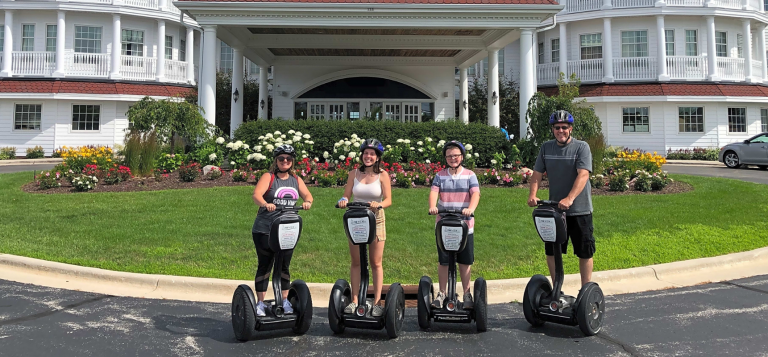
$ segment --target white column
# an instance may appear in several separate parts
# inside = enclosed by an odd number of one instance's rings
[[[166,10],[167,6],[167,0],[159,0],[158,5],[160,10]]]
[[[530,74],[534,73],[534,68],[531,55],[533,46],[532,39],[533,30],[529,29],[522,29],[520,40],[520,60],[521,64],[520,69],[520,87],[519,91],[520,101],[519,117],[520,125],[520,134],[519,138],[526,138],[528,129],[527,124],[527,114],[528,104],[534,93],[533,77]]]
[[[259,65],[259,92],[258,119],[268,119],[268,71],[269,66],[263,65]]]
[[[535,92],[538,86],[537,70],[539,54],[538,49],[539,40],[538,37],[538,31],[534,31],[532,40],[533,44],[532,53],[532,62],[534,65],[534,70],[532,74],[533,80],[534,85],[533,86]]]
[[[460,118],[461,121],[466,124],[468,123],[468,118],[469,104],[468,100],[469,98],[468,94],[468,90],[467,67],[461,67],[460,70]]]
[[[611,18],[603,18],[604,27],[602,36],[603,46],[603,63],[604,73],[603,82],[614,82],[613,70],[612,63],[613,65],[612,57],[611,22]]]
[[[13,42],[13,10],[5,10],[4,36],[4,40],[3,45],[4,46],[2,70],[0,72],[0,76],[4,77],[8,77],[12,76],[12,64]]]
[[[559,63],[559,72],[563,73],[566,81],[568,80],[567,65],[568,50],[567,47],[567,23],[559,23],[559,34],[560,32],[559,41],[560,54]]]
[[[65,18],[66,12],[61,10],[57,12],[57,33],[56,42],[55,65],[55,70],[53,74],[54,77],[63,77],[66,75],[65,70],[65,38],[66,23]]]
[[[757,49],[760,55],[759,57],[761,60],[761,73],[758,73],[759,77],[762,81],[768,80],[768,57],[766,53],[766,49],[765,36],[766,25],[762,24],[757,27],[758,31],[757,40],[758,38]]]
[[[204,111],[204,116],[210,124],[215,125],[216,103],[216,53],[215,48],[218,43],[216,26],[203,26],[203,38],[205,51],[203,55],[201,85],[201,102],[200,104]]]
[[[742,9],[745,10],[749,10],[752,8],[749,5],[749,0],[741,0]]]
[[[657,68],[658,78],[659,81],[668,81],[670,78],[667,72],[667,68],[666,61],[667,63],[666,51],[665,30],[664,15],[656,15],[656,25],[658,37],[657,42],[658,42],[657,51],[657,62],[658,70]]]
[[[187,82],[193,85],[195,81],[194,64],[194,29],[191,27],[187,27],[186,46],[185,52],[186,54],[185,60],[187,65]]]
[[[742,33],[743,43],[742,45],[743,49],[745,77],[745,81],[749,83],[754,82],[752,66],[752,53],[751,30],[751,24],[749,19],[742,19]],[[763,32],[761,35],[765,35]]]
[[[719,81],[720,79],[716,69],[717,68],[716,63],[717,58],[716,55],[715,28],[714,16],[705,16],[706,21],[707,37],[707,47],[708,79],[711,81]]]
[[[603,4],[601,7],[602,10],[612,9],[612,0],[603,0]]]
[[[488,52],[489,56],[488,85],[488,105],[487,103],[488,111],[488,125],[490,126],[499,127],[500,120],[499,109],[500,100],[499,85],[498,54],[499,49],[489,49]]]
[[[157,51],[156,58],[157,56],[156,65],[157,63],[156,72],[156,81],[165,81],[165,40],[166,28],[164,20],[157,20],[158,24],[158,40]]]
[[[243,86],[244,77],[243,58],[243,51],[241,48],[233,47],[233,65],[231,85],[231,91],[232,95],[231,104],[230,127],[230,137],[233,138],[235,130],[243,123],[243,106],[245,94]]]
[[[122,79],[121,70],[121,16],[118,14],[113,14],[113,34],[111,48],[111,64],[110,79]]]

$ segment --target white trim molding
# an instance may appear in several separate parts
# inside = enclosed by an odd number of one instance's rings
[[[436,100],[440,97],[427,86],[423,83],[404,75],[394,72],[377,69],[352,69],[350,70],[344,70],[323,75],[303,84],[300,89],[289,97],[293,100],[297,100],[303,94],[316,87],[336,80],[357,77],[373,77],[387,79],[395,81],[412,87],[429,96],[431,100]]]

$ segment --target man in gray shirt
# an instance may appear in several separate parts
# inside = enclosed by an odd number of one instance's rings
[[[549,183],[549,200],[558,201],[560,207],[566,214],[567,231],[569,238],[572,242],[575,255],[579,256],[579,266],[582,285],[590,282],[593,268],[593,255],[595,251],[595,242],[593,234],[591,187],[589,183],[589,176],[592,170],[592,157],[588,143],[571,137],[574,119],[572,115],[566,111],[560,109],[550,116],[549,123],[552,128],[555,139],[545,142],[542,146],[538,155],[530,181],[530,191],[528,201],[528,206],[535,207],[539,199],[536,196],[543,174],[547,172]],[[552,243],[545,243],[545,250],[549,269],[553,282],[555,269]],[[567,241],[562,247],[563,254],[567,251]]]

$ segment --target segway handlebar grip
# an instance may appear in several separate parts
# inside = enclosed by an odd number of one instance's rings
[[[276,211],[293,211],[304,210],[303,206],[276,206]]]
[[[559,206],[559,202],[558,201],[546,200],[538,200],[536,204],[540,206],[544,205],[555,206],[555,207]]]
[[[438,209],[437,215],[438,214],[452,214],[463,215],[462,210],[450,209]],[[474,217],[474,213],[470,215],[470,217]],[[429,215],[432,215],[430,212]]]
[[[364,202],[348,202],[346,208],[370,208],[370,203]],[[335,208],[340,208],[338,204],[338,202],[335,206]],[[380,206],[375,208],[377,209],[381,209],[382,207]]]

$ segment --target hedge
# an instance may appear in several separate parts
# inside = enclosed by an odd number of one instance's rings
[[[443,140],[457,140],[463,143],[469,143],[473,145],[473,152],[480,154],[478,165],[485,166],[489,165],[494,153],[499,152],[507,152],[512,146],[498,128],[478,123],[465,124],[456,121],[440,122],[405,123],[393,121],[370,121],[366,120],[348,121],[289,120],[259,120],[245,123],[238,128],[235,133],[235,139],[240,140],[253,146],[259,142],[258,137],[275,131],[287,132],[292,129],[306,134],[310,134],[314,143],[315,152],[310,155],[321,158],[324,151],[333,152],[333,145],[341,139],[349,138],[353,133],[365,138],[378,138],[384,145],[396,143],[396,139],[408,139],[415,141],[429,137],[436,141]]]

